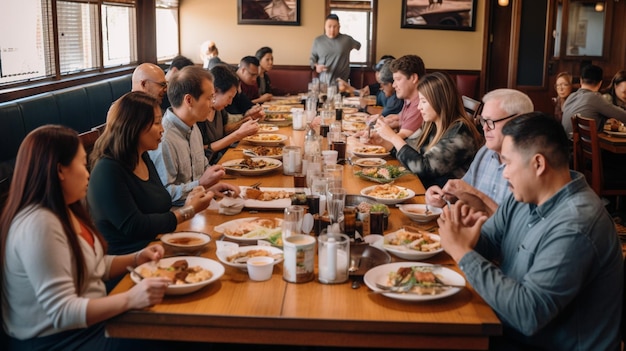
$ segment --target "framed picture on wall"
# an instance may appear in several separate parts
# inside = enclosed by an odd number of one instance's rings
[[[238,24],[273,25],[287,25],[300,26],[300,0],[238,0]]]
[[[429,29],[475,31],[477,0],[402,0],[402,28]]]

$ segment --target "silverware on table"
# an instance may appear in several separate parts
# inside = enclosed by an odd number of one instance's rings
[[[126,266],[126,268],[131,274],[135,274],[141,280],[145,279],[145,277],[136,271],[130,266]]]

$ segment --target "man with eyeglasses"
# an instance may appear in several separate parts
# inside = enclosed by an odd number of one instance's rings
[[[253,56],[244,56],[240,62],[236,74],[240,81],[238,90],[230,105],[225,108],[229,115],[228,124],[236,123],[247,117],[263,120],[265,115],[263,110],[259,103],[264,99],[259,99],[258,85],[256,80],[259,74],[259,60]]]
[[[441,189],[438,185],[429,187],[426,192],[426,201],[430,206],[443,207],[448,201],[453,202],[460,199],[474,208],[490,215],[494,213],[498,206],[510,193],[507,182],[502,175],[504,166],[501,161],[500,154],[503,140],[502,129],[507,122],[522,114],[534,111],[534,106],[530,98],[525,94],[517,90],[509,89],[497,89],[486,94],[483,98],[484,105],[479,119],[484,131],[485,143],[477,153],[468,170],[462,179],[451,179]]]
[[[145,92],[156,99],[160,105],[166,93],[168,84],[165,77],[165,72],[157,65],[150,63],[143,63],[136,67],[132,76],[132,91],[138,91]]]

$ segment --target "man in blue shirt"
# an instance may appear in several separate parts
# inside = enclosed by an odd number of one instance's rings
[[[524,349],[569,350],[620,350],[620,324],[623,288],[623,261],[620,243],[612,219],[599,198],[587,184],[583,175],[569,170],[569,143],[566,133],[558,121],[540,112],[535,112],[517,117],[506,124],[502,131],[504,136],[501,153],[504,168],[503,175],[509,183],[512,194],[498,208],[495,214],[489,218],[459,201],[449,211],[446,207],[438,221],[442,247],[457,263],[474,289],[493,309],[503,323],[504,337],[492,342],[509,351],[515,345]]]
[[[475,209],[491,215],[510,193],[508,189],[508,183],[502,176],[503,165],[499,155],[502,145],[502,128],[510,120],[522,114],[532,112],[534,108],[532,101],[526,94],[514,89],[496,89],[486,94],[483,98],[484,105],[479,119],[483,127],[485,143],[477,153],[468,170],[462,179],[451,179],[441,189],[438,185],[429,187],[426,192],[426,202],[430,205],[438,207],[445,205],[444,198],[453,202],[460,199],[467,203]]]

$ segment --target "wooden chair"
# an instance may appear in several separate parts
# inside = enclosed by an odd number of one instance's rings
[[[92,128],[91,130],[93,131],[94,130],[98,131],[99,135],[102,135],[106,127],[106,123],[102,123],[104,124],[101,124]]]
[[[464,108],[468,115],[474,122],[477,128],[482,132],[482,127],[478,118],[482,110],[483,104],[482,102],[473,99],[467,96],[463,95],[462,97]]]
[[[623,178],[623,175],[606,172],[603,166],[602,156],[597,131],[597,125],[594,119],[581,116],[578,114],[572,117],[573,137],[573,168],[578,171],[584,174],[588,183],[598,196],[613,196],[626,195],[626,182]]]
[[[79,137],[84,147],[87,154],[87,159],[89,162],[89,157],[95,145],[96,141],[99,137],[101,133],[97,130],[93,130],[92,128],[92,130],[85,132],[79,134]],[[92,169],[91,168],[88,161],[88,169]]]

